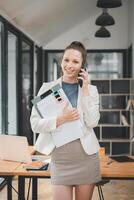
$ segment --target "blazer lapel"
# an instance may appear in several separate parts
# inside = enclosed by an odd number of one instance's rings
[[[78,97],[77,104],[77,108],[80,114],[80,119],[83,125],[83,114],[81,105],[82,91],[80,85],[78,88]]]

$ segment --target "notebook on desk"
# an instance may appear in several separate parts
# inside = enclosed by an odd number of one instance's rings
[[[126,156],[110,156],[110,158],[118,162],[134,162],[134,159],[130,157]]]
[[[22,136],[5,135],[0,135],[0,159],[5,160],[16,161],[21,162],[28,163],[32,161],[32,158],[30,152],[28,148],[28,142],[26,137]]]

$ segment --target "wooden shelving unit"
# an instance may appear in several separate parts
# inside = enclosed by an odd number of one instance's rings
[[[130,78],[122,78],[118,79],[114,79],[102,80],[103,79],[92,80],[91,83],[92,84],[97,86],[99,92],[100,104],[100,113],[101,115],[99,123],[95,130],[96,135],[99,141],[100,145],[106,149],[106,154],[108,154],[112,156],[115,155],[134,155],[134,103],[133,105],[134,99],[134,79]]]

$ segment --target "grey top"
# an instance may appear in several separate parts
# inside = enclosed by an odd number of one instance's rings
[[[73,107],[77,107],[78,92],[78,83],[69,83],[62,81],[62,87],[66,95],[71,103]]]

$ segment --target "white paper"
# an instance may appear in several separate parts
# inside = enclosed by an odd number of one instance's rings
[[[65,123],[60,126],[53,132],[52,131],[53,140],[57,148],[61,146],[77,139],[83,136],[82,125],[80,120],[73,120],[75,121],[67,122]],[[41,114],[43,118],[49,119],[53,117],[58,116],[63,110],[63,109],[68,101],[69,108],[70,107],[72,107],[70,102],[69,101],[62,88],[58,91],[60,95],[60,96],[62,99],[62,101],[58,102],[55,97],[51,94],[47,96],[39,102],[37,103],[37,107]]]

